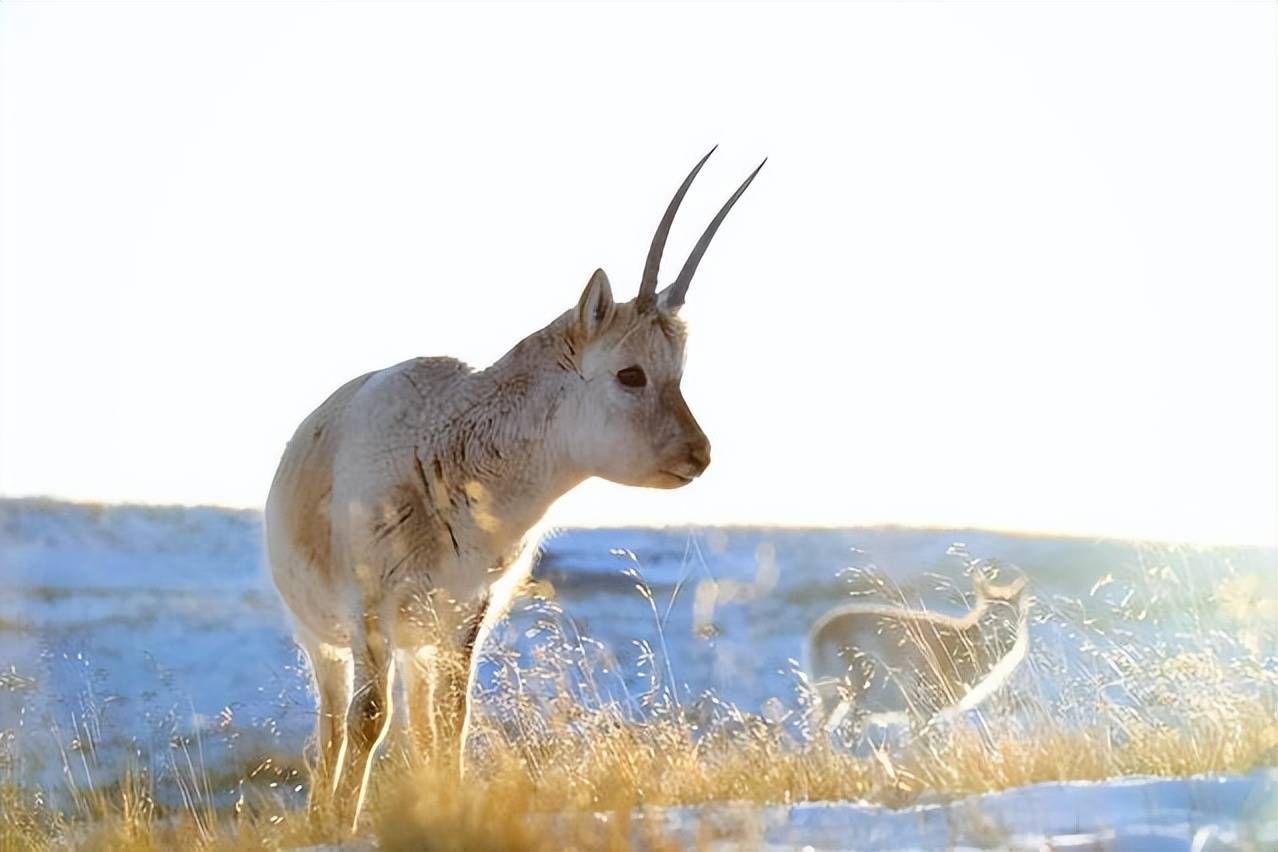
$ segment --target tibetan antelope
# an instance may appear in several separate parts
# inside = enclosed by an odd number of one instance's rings
[[[884,604],[851,604],[834,609],[816,622],[809,634],[806,669],[833,727],[850,711],[856,719],[907,720],[916,725],[934,720],[939,715],[969,709],[987,698],[1019,664],[1028,649],[1028,613],[1033,598],[1024,592],[1028,581],[1023,576],[1005,585],[993,585],[977,567],[972,574],[976,603],[968,613],[960,617]]]
[[[678,314],[699,262],[726,215],[762,168],[761,163],[729,198],[702,235],[673,283],[657,292],[659,265],[675,213],[709,153],[690,172],[671,200],[651,242],[637,295],[630,302],[616,303],[604,270],[595,270],[575,306],[525,338],[491,366],[478,371],[450,357],[418,358],[355,378],[342,386],[301,423],[282,456],[265,509],[267,548],[275,584],[295,623],[297,639],[311,663],[319,705],[311,801],[357,823],[374,755],[389,727],[395,669],[404,682],[409,730],[416,747],[455,776],[463,770],[471,691],[479,648],[531,572],[530,532],[557,498],[591,476],[641,487],[676,488],[688,484],[708,467],[711,447],[680,391],[687,331]]]

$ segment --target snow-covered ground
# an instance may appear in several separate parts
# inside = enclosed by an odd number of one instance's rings
[[[825,611],[884,580],[911,603],[960,612],[971,586],[963,571],[975,557],[1029,577],[1036,600],[1032,655],[1051,655],[1053,676],[1038,678],[1036,690],[1094,664],[1089,652],[1114,637],[1137,637],[1174,653],[1179,647],[1220,655],[1245,646],[1275,666],[1272,615],[1266,629],[1255,632],[1255,618],[1235,609],[1270,605],[1278,580],[1272,548],[1203,549],[1110,541],[1012,536],[986,532],[891,529],[793,530],[746,529],[564,530],[549,539],[535,575],[551,604],[519,605],[489,651],[525,650],[544,640],[549,626],[586,636],[612,676],[602,688],[627,702],[660,677],[683,703],[709,691],[749,712],[781,717],[795,705],[796,668],[809,625]],[[210,764],[264,748],[297,753],[314,718],[305,673],[263,565],[259,514],[207,508],[90,507],[35,500],[0,501],[0,730],[72,730],[77,719],[126,741],[166,741],[176,731],[232,732],[204,743]],[[895,846],[899,837],[926,849],[939,837],[979,845],[981,826],[993,825],[1031,846],[1050,835],[1058,846],[1130,848],[1126,831],[1139,829],[1154,848],[1229,848],[1228,838],[1249,832],[1274,849],[1274,823],[1258,818],[1257,798],[1274,801],[1274,775],[1261,772],[1244,778],[1036,787],[972,800],[972,827],[958,831],[952,823],[970,810],[967,804],[893,811],[850,805],[805,805],[761,812],[760,842],[810,844],[819,848]],[[671,820],[715,818],[704,810],[668,813]],[[783,824],[803,835],[798,840],[776,834],[772,826]]]
[[[1012,790],[896,810],[852,803],[808,803],[759,809],[744,805],[670,809],[655,818],[692,846],[697,838],[718,837],[723,839],[709,848],[813,849],[818,850],[930,850],[956,848],[1031,850],[1117,850],[1123,852],[1162,850],[1270,850],[1278,848],[1278,773],[1270,768],[1244,776],[1177,779],[1120,778],[1104,783],[1040,784]]]

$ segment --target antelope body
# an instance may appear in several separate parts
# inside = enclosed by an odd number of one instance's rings
[[[532,569],[528,534],[558,497],[592,475],[634,486],[676,488],[693,481],[710,463],[710,445],[680,393],[686,331],[677,314],[700,259],[723,218],[759,171],[750,175],[707,228],[674,283],[658,294],[656,274],[676,208],[709,154],[687,176],[666,211],[652,243],[637,297],[629,303],[615,303],[604,271],[595,271],[575,307],[521,341],[491,367],[477,371],[451,358],[419,358],[359,377],[342,386],[305,419],[284,451],[265,507],[267,545],[274,581],[296,624],[297,638],[311,662],[319,705],[311,802],[357,821],[375,751],[388,729],[396,669],[404,680],[410,733],[427,757],[461,770],[477,651]]]
[[[832,714],[852,711],[856,716],[883,719],[905,718],[916,724],[928,721],[947,710],[971,708],[1001,684],[1021,660],[1027,648],[1027,617],[1032,598],[1024,593],[1026,581],[1023,577],[1003,586],[993,585],[979,573],[973,576],[977,603],[967,614],[957,617],[924,610],[877,604],[851,604],[826,613],[810,630],[806,666],[823,707]]]

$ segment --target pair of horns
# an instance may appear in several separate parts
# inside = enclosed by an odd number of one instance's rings
[[[676,213],[684,196],[698,173],[717,148],[717,144],[694,167],[680,186],[666,210],[655,234],[648,253],[636,303],[639,312],[646,312],[655,306],[657,297],[656,293],[658,272],[666,241]],[[688,287],[701,259],[723,220],[766,162],[766,157],[733,194],[714,218],[692,250],[677,278],[669,288],[666,303],[666,307],[675,308],[683,304]]]

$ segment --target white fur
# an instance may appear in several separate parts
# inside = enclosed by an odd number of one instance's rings
[[[686,331],[673,312],[660,304],[641,311],[634,303],[614,304],[606,275],[597,271],[574,308],[520,342],[498,362],[479,372],[449,358],[415,359],[355,379],[338,390],[302,423],[283,455],[265,508],[268,551],[276,586],[297,623],[297,636],[312,662],[319,701],[318,758],[311,799],[357,819],[375,750],[385,735],[392,712],[394,660],[399,657],[411,732],[429,759],[462,763],[476,653],[531,571],[529,531],[558,497],[591,475],[645,487],[679,487],[699,475],[709,463],[709,444],[680,395]],[[626,387],[617,374],[636,365],[647,375],[646,387]]]

